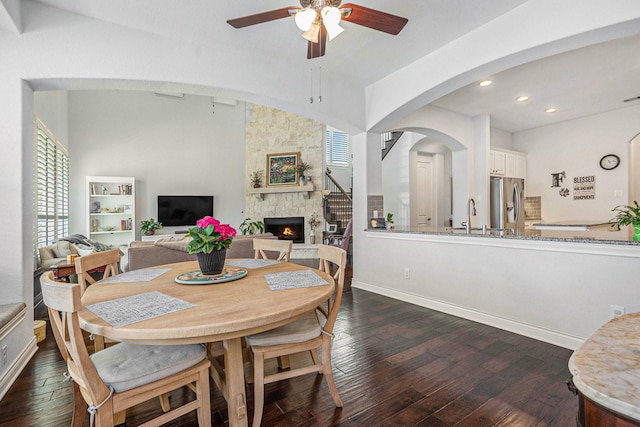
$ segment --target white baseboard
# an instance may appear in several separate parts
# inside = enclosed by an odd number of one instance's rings
[[[477,311],[456,305],[411,294],[391,289],[368,284],[352,279],[352,287],[368,291],[395,299],[442,312],[491,326],[541,341],[573,350],[577,349],[586,339],[535,326]]]
[[[35,336],[32,339],[13,362],[0,380],[0,399],[1,401],[11,386],[15,381],[36,352],[38,349]]]

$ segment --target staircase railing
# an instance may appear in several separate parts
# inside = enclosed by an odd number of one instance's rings
[[[353,203],[351,194],[345,191],[341,185],[331,175],[331,170],[327,167],[325,174],[325,186],[323,192],[323,210],[325,220],[330,224],[337,224],[338,232],[342,232],[352,217]]]
[[[391,132],[386,132],[381,135],[382,155],[383,160],[403,134],[405,132],[399,131],[395,131]]]

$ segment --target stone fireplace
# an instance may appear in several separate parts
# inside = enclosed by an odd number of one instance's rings
[[[306,226],[308,219],[315,213],[321,220],[323,209],[321,190],[324,176],[324,158],[325,126],[318,122],[290,113],[259,105],[247,103],[247,116],[245,140],[246,181],[246,194],[245,215],[255,220],[261,220],[266,224],[269,219],[294,218],[302,218],[301,228],[297,232],[299,236],[293,239],[294,245],[303,246],[304,243],[310,243],[310,227]],[[312,178],[312,191],[300,191],[300,185],[267,187],[266,156],[275,153],[300,153],[300,159],[314,167],[306,174]],[[249,178],[250,174],[257,171],[263,176],[262,184],[264,190],[275,190],[262,194],[252,194],[253,186]],[[265,231],[271,231],[278,236],[283,231],[271,230],[267,226]],[[316,235],[321,234],[322,227],[318,226],[315,230]]]
[[[281,240],[291,240],[295,243],[305,243],[304,217],[278,217],[276,218],[264,218],[265,230],[267,232],[271,232]]]

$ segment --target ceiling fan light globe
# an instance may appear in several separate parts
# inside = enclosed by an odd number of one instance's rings
[[[304,9],[298,11],[295,15],[294,19],[297,26],[301,31],[308,31],[311,27],[316,18],[316,11],[312,9]]]
[[[344,30],[341,26],[336,24],[335,26],[331,25],[327,25],[325,22],[325,27],[327,30],[327,34],[329,38],[329,40],[332,40],[344,31]]]
[[[326,26],[338,26],[342,17],[340,9],[335,7],[325,6],[321,11],[321,15],[322,19]]]
[[[317,24],[313,24],[309,30],[305,31],[302,35],[302,37],[309,41],[313,43],[318,43],[319,37],[320,27],[321,26]]]
[[[321,14],[325,28],[327,29],[329,40],[333,40],[337,36],[345,30],[339,25],[342,16],[339,8],[327,6],[322,9]]]

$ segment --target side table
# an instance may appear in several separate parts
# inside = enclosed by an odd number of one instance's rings
[[[50,267],[50,269],[53,273],[54,280],[61,282],[65,282],[69,283],[69,276],[76,274],[75,265],[74,263],[66,263],[66,261],[62,261]],[[102,273],[105,271],[105,267],[101,266],[89,271],[89,273]]]

